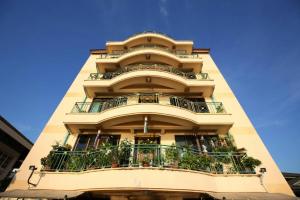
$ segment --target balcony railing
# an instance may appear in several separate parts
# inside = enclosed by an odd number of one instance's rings
[[[163,94],[154,94],[137,94],[119,97],[111,99],[106,101],[98,102],[76,102],[71,112],[74,113],[98,113],[107,110],[111,108],[127,105],[131,105],[143,103],[149,103],[174,106],[192,111],[192,112],[199,113],[215,114],[226,113],[223,104],[220,102],[194,102],[190,100],[181,97],[171,96]]]
[[[111,79],[120,75],[126,73],[133,71],[145,71],[143,70],[152,71],[159,71],[168,72],[183,77],[187,79],[206,80],[210,80],[207,73],[205,73],[183,72],[172,66],[167,65],[153,64],[137,64],[139,65],[134,65],[126,66],[114,72],[106,72],[102,74],[98,73],[91,73],[89,77],[88,76],[88,80],[104,80]]]
[[[162,46],[156,45],[140,45],[140,46],[129,48],[131,49],[123,50],[115,50],[113,53],[109,54],[100,54],[98,58],[101,59],[105,59],[112,58],[110,59],[118,58],[128,53],[136,51],[143,49],[147,49],[158,50],[170,53],[180,58],[201,58],[201,55],[199,54],[191,53],[193,54],[188,54],[183,50],[184,51],[178,50],[171,50],[168,48]]]
[[[229,152],[202,152],[188,147],[170,146],[154,144],[141,144],[137,145],[122,145],[118,146],[104,145],[97,149],[93,149],[88,151],[52,151],[43,161],[44,166],[43,171],[57,171],[66,172],[83,171],[104,168],[115,168],[119,167],[123,168],[132,167],[150,167],[180,169],[192,170],[218,174],[255,174],[254,167],[246,167],[243,163],[243,159],[247,157],[245,153]]]

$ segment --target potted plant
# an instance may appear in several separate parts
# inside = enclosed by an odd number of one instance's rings
[[[149,155],[145,154],[144,153],[142,163],[143,167],[150,167],[151,162],[151,158],[150,160]]]
[[[111,149],[110,158],[111,156],[111,167],[113,168],[117,168],[119,165],[119,154],[118,147],[116,146],[112,146]]]
[[[179,162],[179,167],[183,169],[196,170],[198,169],[197,164],[197,159],[198,155],[197,155],[192,152],[190,147],[186,148],[185,148],[182,156]]]
[[[172,145],[166,148],[165,152],[165,156],[167,165],[173,168],[177,168],[178,167],[179,159],[179,150],[174,143]]]
[[[119,145],[119,155],[120,165],[123,166],[127,166],[130,164],[129,160],[130,162],[131,150],[132,146],[131,141],[127,140],[129,139],[125,139],[121,141]]]
[[[196,162],[197,170],[210,171],[212,161],[213,161],[211,157],[206,155],[199,155],[197,158]]]
[[[66,163],[67,158],[68,160],[68,155],[65,154],[71,150],[71,146],[67,144],[63,145],[60,145],[57,141],[55,145],[52,145],[52,149],[46,157],[41,158],[41,165],[43,166],[43,170],[60,170],[64,168]]]
[[[41,158],[40,162],[41,160],[41,165],[43,166],[43,170],[47,170],[46,171],[50,170],[50,166],[52,165],[50,165],[48,157],[45,157]]]
[[[144,140],[140,143],[139,147],[138,152],[141,158],[141,164],[144,166],[149,166],[153,164],[152,161],[154,157],[154,153],[157,147],[156,143],[152,140],[148,138]]]
[[[86,157],[81,153],[77,153],[79,154],[72,154],[69,156],[67,162],[66,160],[65,169],[68,171],[82,171],[86,166],[85,167],[86,161]]]
[[[255,166],[256,167],[258,166],[261,165],[261,161],[252,157],[245,156],[241,161],[244,167],[245,167],[246,173],[254,173]]]
[[[98,154],[97,150],[93,147],[91,148],[89,148],[86,153],[85,156],[85,168],[88,169],[96,169],[97,167],[97,154]]]

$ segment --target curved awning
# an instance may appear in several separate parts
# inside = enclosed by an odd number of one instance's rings
[[[77,197],[85,193],[81,191],[63,190],[36,190],[38,189],[30,190],[23,190],[17,189],[0,193],[0,197],[17,198],[35,198],[58,199],[65,199]],[[242,192],[244,193],[238,192],[204,192],[200,194],[202,195],[207,194],[213,198],[217,200],[299,200],[299,198],[291,196],[284,194],[277,193],[257,192]],[[105,191],[99,192],[107,195],[120,195],[120,192],[125,193],[121,191],[110,191],[112,192]],[[143,193],[144,196],[150,196],[154,194],[158,193],[158,191],[148,191]],[[140,196],[136,192],[138,191],[127,191],[127,195],[135,195]],[[159,191],[160,194],[169,193],[169,191]],[[177,193],[180,194],[185,195],[190,193],[181,193]],[[192,193],[195,195],[197,193]]]

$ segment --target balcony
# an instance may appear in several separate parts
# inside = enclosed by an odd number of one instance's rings
[[[83,86],[86,94],[89,98],[93,98],[97,96],[107,96],[109,92],[121,95],[123,94],[143,92],[151,92],[166,93],[178,96],[184,95],[188,93],[195,96],[211,97],[215,88],[215,84],[213,80],[209,79],[208,74],[186,73],[170,69],[170,72],[162,70],[168,70],[168,68],[161,68],[159,72],[154,65],[149,70],[145,68],[141,67],[137,67],[129,68],[112,73],[106,73],[102,75],[98,74],[92,74],[89,79],[84,81]]]
[[[175,51],[168,48],[156,45],[140,45],[140,46],[129,48],[131,49],[125,50],[115,50],[113,53],[109,54],[100,54],[98,58],[99,59],[113,59],[118,58],[126,54],[137,51],[142,50],[156,50],[161,51],[172,54],[179,58],[186,58],[197,59],[201,59],[201,58],[200,54],[188,54],[184,52],[186,51],[181,51],[179,50]]]
[[[139,104],[145,104],[149,103],[154,104],[169,105],[188,110],[194,113],[219,114],[226,114],[226,110],[221,102],[194,102],[190,100],[181,97],[171,96],[163,94],[133,94],[135,95],[123,96],[119,97],[103,102],[76,102],[71,112],[74,113],[99,113],[109,109],[121,106]]]
[[[133,145],[126,141],[117,146],[113,146],[108,144],[104,144],[99,148],[86,151],[51,151],[49,155],[43,159],[42,163],[44,166],[43,170],[46,171],[69,172],[76,172],[99,169],[110,168],[123,168],[148,167],[160,169],[168,169],[200,171],[202,172],[216,174],[255,174],[255,168],[258,164],[254,161],[249,164],[249,158],[245,153],[229,152],[201,152],[198,150],[188,147],[182,147],[173,145],[145,144]]]
[[[105,129],[124,130],[134,130],[143,129],[144,120],[144,116],[148,116],[150,120],[149,123],[149,129],[183,130],[182,131],[188,130],[191,131],[196,128],[200,130],[209,130],[218,134],[226,134],[233,124],[231,114],[227,113],[222,103],[220,102],[196,102],[180,97],[158,94],[134,94],[136,95],[121,96],[103,101],[93,102],[76,102],[72,109],[64,118],[64,124],[68,127],[71,132],[77,133],[78,131],[96,129],[98,125]]]
[[[170,146],[157,144],[132,144],[127,140],[123,140],[116,146],[105,143],[98,148],[85,151],[71,151],[67,149],[57,148],[52,151],[45,157],[41,159],[42,168],[41,172],[35,172],[31,181],[39,182],[35,189],[55,189],[64,188],[70,190],[87,190],[96,189],[109,191],[134,190],[155,190],[187,192],[201,192],[205,191],[224,192],[232,191],[237,192],[264,192],[265,190],[261,184],[259,176],[254,170],[256,165],[249,165],[246,154],[232,151],[228,152],[203,152],[187,147],[171,145]],[[247,185],[247,187],[239,187],[241,183]]]
[[[158,33],[154,32],[146,32],[134,35],[123,41],[110,41],[106,43],[107,51],[112,52],[116,50],[127,50],[139,46],[147,44],[145,45],[154,45],[164,47],[170,49],[180,49],[185,50],[190,53],[192,50],[193,46],[193,42],[191,41],[181,41],[175,40],[170,37],[163,34]]]
[[[177,75],[186,79],[199,80],[211,80],[208,76],[208,74],[206,73],[185,72],[179,70],[179,69],[172,66],[167,65],[153,64],[139,64],[137,65],[132,65],[126,66],[114,72],[106,72],[102,74],[98,73],[91,73],[87,80],[107,80],[112,79],[118,76],[129,72],[136,71],[153,71],[166,72]]]

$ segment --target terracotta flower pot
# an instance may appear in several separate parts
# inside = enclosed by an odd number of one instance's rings
[[[114,168],[120,167],[119,166],[119,164],[117,163],[112,163],[111,167]]]
[[[144,164],[143,162],[143,167],[150,167],[150,164],[145,162]]]

